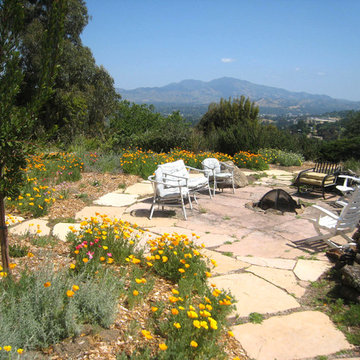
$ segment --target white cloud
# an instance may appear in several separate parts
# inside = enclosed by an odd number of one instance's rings
[[[296,67],[295,70],[297,72],[298,72],[302,69],[300,67]]]
[[[317,72],[317,75],[320,76],[324,76],[327,74],[324,72]]]
[[[230,63],[235,61],[235,59],[231,58],[223,58],[222,57],[221,62],[226,63]]]

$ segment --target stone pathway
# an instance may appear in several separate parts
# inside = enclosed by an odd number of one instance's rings
[[[352,348],[343,335],[323,312],[315,311],[308,311],[302,308],[300,301],[310,283],[317,280],[331,265],[323,253],[317,253],[315,257],[295,247],[292,242],[316,235],[313,225],[306,219],[312,217],[313,209],[308,206],[301,216],[290,213],[280,215],[275,212],[258,212],[244,205],[258,200],[273,187],[280,187],[292,195],[295,190],[288,188],[295,174],[280,170],[271,170],[253,184],[241,189],[236,189],[235,194],[226,189],[211,200],[208,195],[199,195],[199,203],[192,212],[188,210],[188,221],[184,220],[180,210],[164,212],[156,210],[152,220],[148,220],[152,190],[151,184],[145,180],[124,190],[108,194],[95,201],[93,206],[88,206],[75,215],[79,221],[94,216],[98,213],[132,222],[148,230],[144,238],[165,233],[174,233],[190,235],[195,232],[200,237],[199,242],[205,244],[204,253],[218,262],[218,267],[214,269],[210,282],[221,288],[230,290],[237,300],[235,312],[231,315],[238,325],[233,326],[233,333],[251,359],[271,360],[318,359],[319,356],[329,356]],[[11,232],[19,234],[29,231],[35,234],[53,234],[64,242],[70,226],[77,228],[80,224],[56,224],[51,231],[46,221],[40,219],[21,223],[10,228]],[[249,322],[249,316],[254,313],[260,314],[266,318],[260,325]],[[323,204],[322,200],[315,198],[310,201]]]

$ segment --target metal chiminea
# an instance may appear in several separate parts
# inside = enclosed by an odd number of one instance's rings
[[[264,210],[270,209],[274,209],[279,210],[283,212],[297,212],[294,210],[302,207],[285,191],[281,189],[275,189],[266,193],[256,205],[258,207]]]

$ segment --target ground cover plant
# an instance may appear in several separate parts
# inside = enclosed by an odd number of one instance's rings
[[[83,163],[81,159],[73,154],[65,153],[53,153],[47,154],[41,153],[41,154],[29,156],[26,160],[26,166],[24,170],[26,177],[25,183],[20,189],[20,193],[16,198],[8,197],[6,206],[13,210],[15,209],[23,214],[29,214],[35,217],[39,217],[47,214],[51,204],[55,202],[57,196],[61,198],[67,195],[59,193],[56,196],[54,186],[56,184],[80,180]]]

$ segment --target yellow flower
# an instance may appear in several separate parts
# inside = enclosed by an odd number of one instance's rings
[[[20,354],[22,354],[24,350],[22,348],[18,348],[20,349],[17,349],[17,353]]]
[[[103,257],[100,257],[100,261],[105,261],[105,257],[101,256]]]
[[[149,340],[152,339],[151,333],[150,332],[146,330],[142,330],[141,332],[144,337]]]
[[[66,294],[68,297],[72,297],[74,294],[75,293],[71,290],[68,290],[66,293]]]
[[[232,337],[234,337],[234,333],[232,331],[228,331],[228,335]]]
[[[10,269],[13,269],[18,265],[14,263],[10,263],[9,266]]]
[[[74,252],[75,254],[79,254],[79,250],[75,250]]]
[[[162,258],[162,262],[165,263],[168,261],[168,257],[167,256],[163,256]]]
[[[85,263],[86,263],[90,260],[88,258],[84,258],[81,260]]]
[[[212,276],[210,272],[205,272],[206,277],[211,277]]]
[[[139,295],[139,293],[136,289],[135,291],[134,289],[133,294],[135,296]]]
[[[201,323],[201,327],[206,328],[204,329],[208,330],[208,325],[206,321],[201,321],[200,325]]]
[[[8,352],[10,352],[12,348],[11,346],[4,346],[3,349]]]
[[[51,286],[51,282],[45,282],[44,285],[45,289],[46,288]]]
[[[177,270],[181,273],[184,273],[186,271],[182,268],[181,268]]]
[[[159,309],[156,307],[152,306],[151,308],[152,312],[155,312]]]
[[[199,328],[201,327],[200,321],[196,320],[194,320],[193,323],[194,327]]]
[[[111,264],[115,261],[114,260],[113,258],[108,258],[108,259],[107,263],[110,264]]]
[[[72,263],[71,263],[69,267],[71,268],[69,269],[75,269],[76,265]]]
[[[198,343],[197,342],[192,340],[190,343],[190,346],[195,348],[198,347]]]
[[[74,292],[78,291],[79,290],[79,286],[77,285],[73,285],[72,288]]]
[[[188,311],[187,314],[189,318],[194,318],[192,319],[198,318],[198,314],[194,311]]]
[[[167,350],[168,347],[167,346],[165,343],[161,343],[160,345],[159,343],[159,348],[164,351]]]
[[[172,289],[172,293],[175,295],[179,295],[179,291],[175,289]]]

